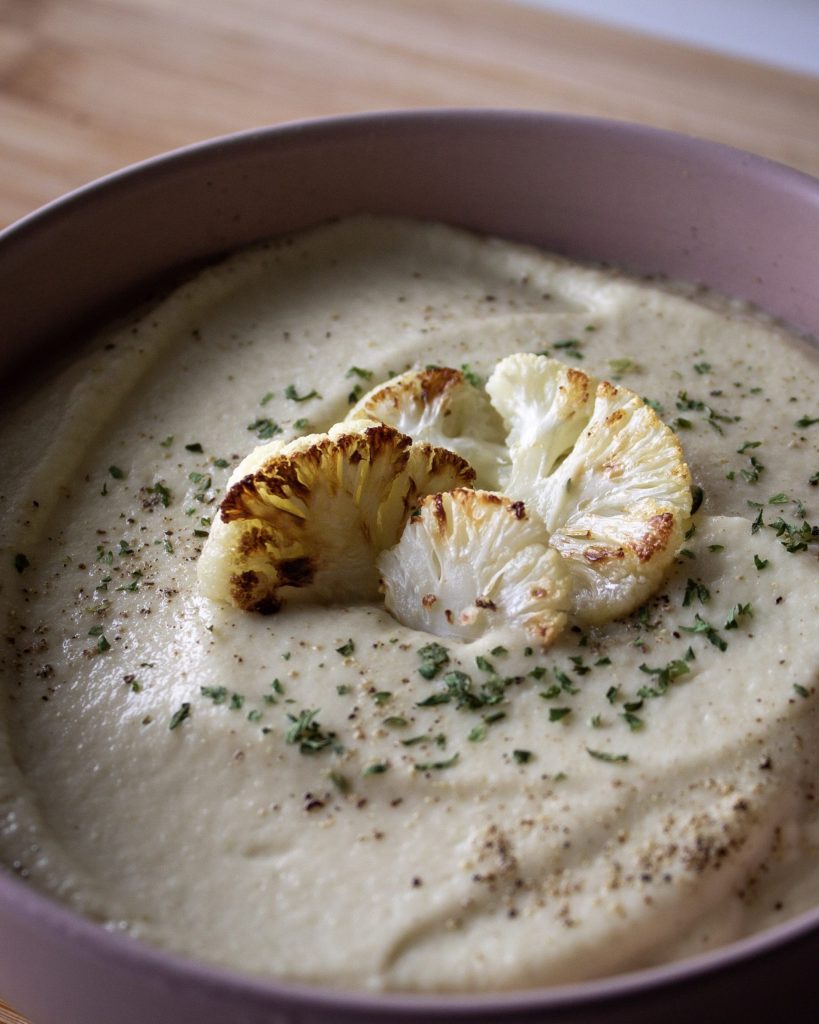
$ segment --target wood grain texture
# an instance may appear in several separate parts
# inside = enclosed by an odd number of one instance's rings
[[[285,120],[383,108],[435,106],[510,106],[609,116],[668,128],[733,144],[819,175],[819,79],[801,76],[498,0],[230,0],[29,0],[0,0],[0,224],[5,224],[74,187],[131,162],[206,137]]]
[[[30,1024],[27,1020],[18,1014],[9,1006],[0,999],[0,1024]]]
[[[0,227],[66,191],[131,162],[210,136],[287,120],[376,109],[439,106],[518,107],[620,118],[698,135],[753,151],[819,176],[819,79],[802,76],[498,0],[187,0],[0,0]],[[0,1024],[26,1024],[12,1009],[0,1001]]]

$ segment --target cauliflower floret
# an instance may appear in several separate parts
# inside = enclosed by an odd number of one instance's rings
[[[571,582],[562,557],[547,545],[548,537],[540,520],[529,516],[523,503],[491,492],[459,489],[426,497],[410,518],[397,545],[383,552],[377,560],[387,609],[403,624],[438,635],[485,641],[493,628],[513,626],[545,648],[552,644],[566,624],[571,601]]]
[[[633,611],[658,587],[680,546],[692,505],[691,478],[677,437],[639,396],[625,388],[591,378],[545,357],[513,356],[500,362],[486,387],[508,424],[512,467],[507,492],[530,503],[551,536],[549,543],[565,557],[574,581],[574,617],[581,623],[599,624]],[[539,390],[553,405],[540,410],[531,395]]]
[[[383,422],[419,440],[450,449],[465,458],[475,469],[477,486],[495,489],[499,487],[509,460],[504,440],[504,428],[502,420],[491,404],[484,390],[468,382],[461,371],[445,367],[432,367],[422,370],[408,371],[373,389],[361,398],[348,414],[347,420],[371,419]]]
[[[285,600],[324,602],[374,600],[378,594],[377,553],[396,542],[411,511],[420,497],[450,487],[471,485],[475,472],[459,455],[413,439],[384,424],[366,421],[336,425],[326,434],[309,435],[285,444],[274,442],[252,452],[236,470],[197,565],[202,591],[209,597],[249,610],[274,613]]]
[[[556,360],[531,353],[518,353],[505,358],[498,363],[485,386],[491,401],[503,418],[507,431],[506,441],[512,464],[505,488],[510,495],[518,495],[518,479],[522,480],[525,491],[527,481],[550,474],[560,459],[570,451],[592,415],[596,382],[581,370],[571,368]]]

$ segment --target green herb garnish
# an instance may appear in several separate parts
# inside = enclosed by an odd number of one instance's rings
[[[350,790],[351,787],[348,779],[341,773],[331,771],[328,776],[332,782],[341,793],[346,795]]]
[[[247,430],[255,432],[257,437],[262,440],[271,438],[277,434],[282,432],[281,427],[275,422],[269,418],[257,418],[254,422],[248,425]]]
[[[418,669],[419,674],[426,679],[430,679],[434,678],[444,665],[448,664],[449,660],[449,653],[447,649],[435,641],[418,649],[418,653],[421,659],[421,664]]]
[[[738,625],[739,619],[746,617],[753,617],[753,610],[751,604],[739,604],[734,605],[730,612],[724,628],[727,629],[737,629]]]
[[[718,412],[701,400],[690,398],[686,391],[679,391],[677,397],[676,406],[679,411],[696,411],[704,413],[707,423],[720,434],[724,432],[719,423],[723,422],[729,423],[736,422],[739,418]]]
[[[570,358],[583,359],[583,354],[580,349],[583,344],[581,340],[574,338],[568,338],[553,343],[552,348],[557,351],[564,351]]]
[[[287,716],[291,723],[284,738],[288,744],[299,743],[299,749],[302,754],[312,755],[318,753],[331,746],[336,752],[341,752],[341,747],[336,741],[335,732],[325,732],[316,720],[316,716],[320,713],[320,709],[304,709],[296,716],[289,714]]]
[[[773,529],[782,544],[789,553],[794,553],[804,550],[808,550],[808,545],[819,540],[819,526],[812,526],[805,520],[799,526],[788,523],[780,516],[775,521],[768,524],[769,528]]]
[[[656,677],[656,687],[641,687],[638,692],[640,697],[658,697],[665,693],[672,682],[681,676],[689,673],[690,669],[685,660],[676,659],[669,662],[664,666],[652,668],[644,663],[639,666],[641,672]]]
[[[166,485],[160,481],[157,481],[153,486],[146,489],[148,493],[155,494],[157,495],[162,506],[167,508],[170,504],[172,499],[172,493]]]
[[[594,750],[590,748],[586,748],[587,753],[595,759],[609,763],[624,763],[629,761],[629,755],[625,754],[615,754],[604,751]]]
[[[687,607],[691,605],[696,598],[702,604],[706,604],[710,599],[710,591],[702,582],[688,578],[685,593],[683,600],[683,606]]]
[[[176,729],[180,724],[190,716],[191,710],[191,704],[188,702],[183,702],[180,706],[174,713],[171,718],[169,724],[169,729],[172,730]]]
[[[582,656],[570,656],[569,659],[573,664],[573,671],[578,675],[583,676],[587,674],[591,671],[591,667],[584,665],[584,660]]]
[[[403,746],[409,747],[424,743],[436,741],[436,737],[429,734],[422,734],[417,736],[406,739],[400,741]]]
[[[679,627],[685,632],[703,634],[709,642],[724,652],[727,648],[728,644],[719,634],[716,628],[696,614],[694,626],[688,627],[683,626]]]
[[[759,480],[761,473],[765,470],[765,466],[758,461],[755,456],[749,456],[750,468],[741,470],[741,475],[746,482],[751,483],[755,483]]]
[[[416,702],[416,707],[430,707],[450,703],[451,698],[449,693],[437,693],[428,697],[421,701]]]
[[[473,681],[469,675],[459,670],[454,670],[447,673],[442,677],[442,681],[446,687],[448,695],[454,702],[458,710],[465,708],[473,710],[489,705],[497,704],[504,699],[504,685],[499,679],[491,679],[481,684],[480,690],[476,692],[473,688]]]
[[[563,691],[572,695],[580,692],[579,688],[575,687],[570,677],[565,673],[559,669],[555,668],[554,673]]]
[[[228,695],[227,687],[223,686],[200,686],[200,694],[205,697],[210,698],[215,705],[220,705],[226,703]]]
[[[444,770],[456,764],[459,759],[459,753],[456,752],[449,760],[420,763],[415,763],[413,767],[415,771],[423,772]]]
[[[294,384],[288,384],[284,390],[284,394],[287,399],[300,403],[315,398],[321,398],[321,395],[314,389],[302,395],[299,395]]]

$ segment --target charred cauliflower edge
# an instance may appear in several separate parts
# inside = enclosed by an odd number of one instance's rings
[[[250,611],[277,612],[284,600],[321,602],[376,599],[378,595],[377,553],[396,543],[412,509],[425,495],[458,486],[471,486],[475,473],[466,461],[453,452],[417,441],[384,424],[365,421],[353,424],[337,424],[329,432],[269,446],[269,454],[251,453],[236,471],[199,560],[199,579],[205,595]]]

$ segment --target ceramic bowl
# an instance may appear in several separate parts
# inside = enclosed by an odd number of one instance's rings
[[[437,110],[373,114],[289,124],[217,139],[156,158],[96,182],[42,209],[0,234],[0,293],[3,297],[0,368],[6,387],[13,387],[22,366],[70,349],[92,321],[175,273],[257,240],[360,211],[435,219],[534,244],[568,255],[703,283],[756,304],[819,337],[819,182],[788,168],[715,144],[628,124],[530,112]],[[497,995],[419,996],[346,993],[248,978],[183,960],[105,930],[45,898],[0,869],[0,994],[39,1024],[316,1024],[467,1021],[607,1024],[652,1022],[814,1020],[812,971],[819,955],[819,909],[765,933],[691,960],[589,983]]]

